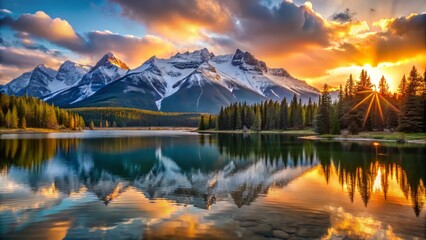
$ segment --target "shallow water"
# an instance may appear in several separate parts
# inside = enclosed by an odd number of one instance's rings
[[[2,135],[0,141],[0,235],[6,239],[74,239],[79,238],[102,239],[185,239],[189,238],[212,239],[266,239],[270,238],[337,239],[353,238],[358,239],[422,239],[426,237],[426,216],[423,208],[425,203],[426,147],[419,145],[384,143],[377,146],[367,142],[351,143],[302,141],[291,135],[224,134],[198,135],[193,133],[166,131],[86,131],[81,133],[62,133],[27,135]]]

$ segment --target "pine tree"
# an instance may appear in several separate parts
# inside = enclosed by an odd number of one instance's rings
[[[200,117],[198,130],[205,130],[206,129],[204,123],[204,115],[201,115]]]
[[[251,126],[251,130],[256,131],[260,131],[261,129],[262,124],[261,111],[260,107],[257,107],[255,112],[255,116],[253,124],[253,126]]]
[[[402,79],[399,85],[398,90],[398,99],[402,99],[406,92],[407,84],[407,82],[405,74],[404,74]]]
[[[280,108],[280,129],[285,130],[289,129],[288,128],[288,110],[287,101],[285,97],[284,97],[281,103]]]
[[[235,104],[234,110],[235,112],[235,125],[234,129],[238,129],[236,130],[242,129],[241,109],[240,104]]]
[[[338,104],[334,104],[333,109],[332,107],[331,122],[331,134],[338,135],[340,134],[340,126],[338,116]]]
[[[329,134],[331,130],[331,124],[330,119],[331,115],[331,99],[327,84],[324,84],[324,87],[321,96],[321,104],[319,105],[319,109],[316,120],[316,127],[315,131],[320,134]]]
[[[346,83],[347,92],[346,90],[346,92],[349,98],[353,98],[355,96],[356,90],[356,86],[352,76],[352,74],[350,74],[349,78]]]
[[[208,124],[208,129],[214,129],[215,128],[214,123],[212,117],[212,115],[209,115]]]
[[[22,129],[26,129],[27,127],[26,122],[26,118],[24,117],[26,116],[22,117],[21,123],[21,127]]]
[[[368,75],[367,71],[363,70],[362,70],[360,75],[360,79],[357,83],[356,88],[357,92],[366,90],[367,89],[371,89],[373,85],[372,85],[370,77]]]
[[[75,123],[73,115],[69,115],[69,124],[68,122],[69,129],[74,130],[75,128]]]
[[[411,71],[408,79],[408,83],[403,101],[403,103],[399,120],[399,125],[398,127],[399,131],[408,132],[419,132],[423,131],[423,119],[425,108],[424,110],[423,95],[423,84],[421,76],[418,74],[417,70],[414,66]]]
[[[92,121],[90,121],[90,129],[93,130],[94,130],[95,126],[94,128],[94,122]]]
[[[6,126],[5,125],[5,117],[2,109],[0,106],[0,127]]]
[[[10,127],[13,128],[18,128],[18,124],[19,120],[16,108],[15,107],[14,105],[12,108],[11,116],[11,120]]]
[[[10,109],[8,109],[6,114],[5,117],[5,127],[7,128],[11,128],[12,117],[12,113],[11,113]]]
[[[107,119],[105,122],[105,127],[108,128],[109,127],[109,123]]]
[[[248,106],[247,109],[246,126],[247,127],[251,127],[253,124],[255,117],[254,106]]]
[[[384,76],[382,74],[382,76],[379,82],[379,91],[381,95],[386,96],[389,94],[389,86]]]

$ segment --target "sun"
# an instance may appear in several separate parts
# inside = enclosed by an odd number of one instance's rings
[[[371,79],[371,84],[372,82],[373,86],[372,90],[376,90],[380,89],[378,88],[379,82],[382,76],[383,76],[388,80],[385,73],[381,71],[381,69],[377,67],[374,67],[369,64],[364,64],[363,69],[366,70]]]

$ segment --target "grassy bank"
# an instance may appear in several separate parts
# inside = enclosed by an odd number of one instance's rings
[[[411,143],[417,143],[426,144],[426,133],[413,133],[391,132],[362,132],[357,135],[332,135],[328,134],[322,135],[313,135],[309,136],[301,137],[302,139],[315,140],[325,140],[346,141],[383,141],[390,142],[405,141]]]
[[[260,131],[255,131],[231,130],[197,130],[197,132],[202,133],[226,133],[245,134],[285,134],[304,135],[308,135],[317,134],[311,129],[303,129],[301,130],[280,130]]]
[[[382,140],[396,140],[400,139],[411,140],[426,140],[426,133],[412,133],[392,132],[362,132],[357,135],[318,135],[318,137],[323,138],[333,139],[338,138],[347,138],[351,139],[356,138],[373,139]]]
[[[76,131],[68,129],[56,129],[38,128],[30,128],[22,129],[18,128],[14,129],[4,128],[0,128],[0,134],[19,134],[38,133],[47,133],[66,132],[79,132],[77,131]]]

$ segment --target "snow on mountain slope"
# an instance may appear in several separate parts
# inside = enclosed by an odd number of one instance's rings
[[[31,77],[30,77],[28,85],[24,88],[15,93],[18,95],[25,95],[37,97],[41,97],[45,95],[50,93],[50,86],[53,82],[57,72],[53,69],[49,68],[42,64],[36,67],[31,73]]]
[[[28,72],[23,73],[21,76],[20,76],[14,79],[5,86],[7,86],[15,93],[28,86],[29,81],[31,77],[32,71]]]
[[[138,67],[132,70],[111,52],[106,54],[91,68],[68,61],[61,65],[57,73],[52,69],[48,69],[41,65],[32,71],[22,75],[8,84],[8,88],[2,86],[1,91],[9,93],[11,88],[15,94],[27,94],[40,97],[61,107],[94,106],[111,106],[134,107],[165,111],[179,111],[208,112],[217,113],[221,106],[236,102],[254,103],[270,99],[278,102],[284,98],[290,99],[295,94],[305,102],[310,98],[315,101],[319,94],[318,90],[310,86],[304,81],[294,78],[285,70],[281,68],[269,68],[264,62],[257,59],[251,53],[242,51],[238,49],[232,54],[216,56],[205,48],[191,52],[179,53],[167,59],[152,57]]]
[[[204,112],[218,112],[221,106],[228,105],[236,101],[254,103],[270,99],[281,101],[284,97],[290,98],[295,94],[302,98],[303,103],[307,101],[309,97],[317,98],[319,91],[304,82],[294,78],[283,69],[272,69],[267,67],[265,63],[257,59],[251,54],[238,49],[234,54],[215,56],[206,49],[202,49],[193,52],[179,53],[168,59],[151,58],[135,69],[130,70],[113,84],[106,85],[102,90],[88,97],[84,94],[85,102],[78,99],[73,102],[75,106],[95,105],[104,106],[119,104],[124,104],[123,107],[145,106],[151,109],[153,104],[148,101],[155,101],[156,110],[167,111]],[[144,104],[122,100],[129,97],[129,93]]]
[[[101,58],[93,68],[81,77],[81,80],[75,85],[70,88],[65,89],[51,96],[48,96],[44,99],[52,102],[59,106],[67,106],[74,103],[78,102],[92,95],[98,91],[98,90],[124,75],[129,69],[127,65],[116,57],[112,52],[109,52]]]

